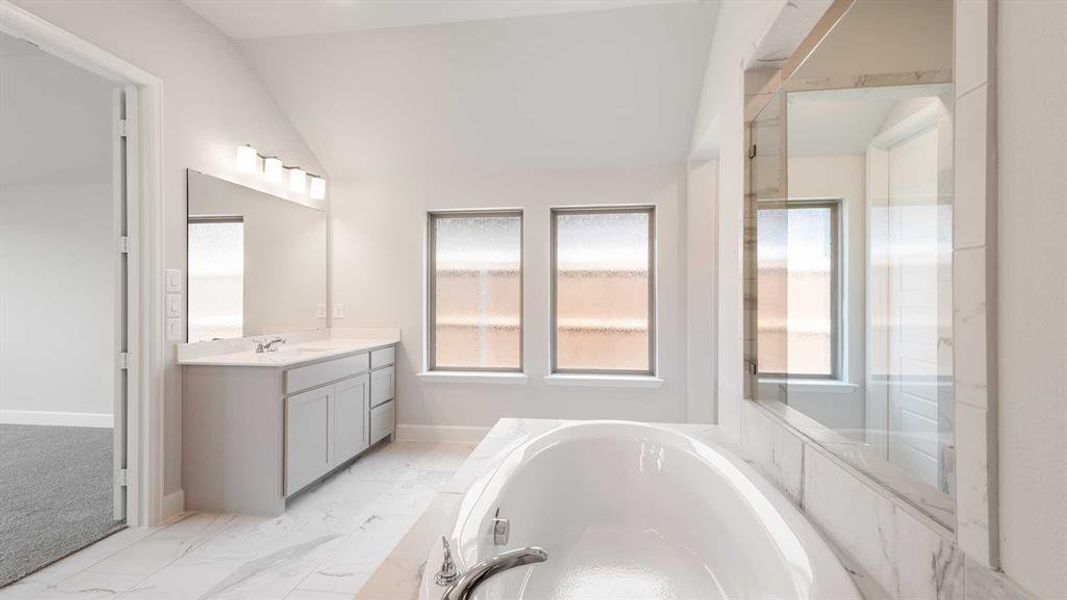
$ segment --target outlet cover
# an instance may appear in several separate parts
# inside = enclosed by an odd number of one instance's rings
[[[182,320],[179,316],[178,318],[168,318],[166,321],[166,333],[167,341],[174,342],[180,342],[184,341],[184,332],[182,324]]]
[[[181,292],[183,287],[182,272],[180,269],[165,269],[165,284],[167,292]]]
[[[166,296],[166,318],[182,317],[182,295],[179,293],[168,293]]]

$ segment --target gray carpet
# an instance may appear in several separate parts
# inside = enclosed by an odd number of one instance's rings
[[[0,587],[49,564],[109,534],[122,525],[112,518],[112,469],[113,441],[111,429],[0,424]]]

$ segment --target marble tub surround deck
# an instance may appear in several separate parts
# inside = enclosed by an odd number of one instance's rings
[[[183,344],[178,346],[178,365],[283,367],[381,348],[400,343],[400,330],[396,328],[335,328],[292,332]],[[274,352],[255,353],[256,343],[262,339],[272,339],[277,337],[287,340]]]
[[[966,555],[951,530],[840,458],[824,439],[804,437],[785,413],[779,410],[769,410],[761,403],[746,401],[742,404],[740,453],[788,495],[837,549],[866,598],[961,600],[965,599],[1014,600],[1032,597],[999,572]]]
[[[452,443],[398,442],[375,448],[358,461],[299,496],[285,514],[275,518],[187,512],[158,527],[126,529],[0,590],[0,600],[53,599],[91,600],[107,598],[146,600],[194,600],[200,598],[252,598],[268,600],[350,600],[449,480],[472,450],[472,444]]]
[[[889,497],[841,470],[844,463],[817,445],[800,440],[782,426],[771,423],[767,414],[744,410],[745,449],[740,440],[714,425],[658,424],[736,453],[733,458],[754,466],[808,516],[845,565],[864,598],[905,600],[1024,599],[1032,598],[1004,576],[965,556],[943,527],[909,507],[901,509]],[[454,523],[464,492],[482,475],[495,467],[510,451],[537,436],[575,421],[534,419],[500,419],[455,474],[434,496],[427,510],[390,553],[356,596],[360,600],[416,600],[424,570],[438,568],[427,559]],[[761,440],[757,453],[752,443]]]

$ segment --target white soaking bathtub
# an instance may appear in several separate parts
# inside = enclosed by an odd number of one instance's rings
[[[824,541],[796,508],[750,467],[723,451],[686,435],[657,426],[629,422],[597,421],[563,426],[516,447],[471,486],[465,494],[450,539],[459,571],[506,550],[537,545],[548,551],[548,561],[502,572],[483,583],[472,597],[487,600],[611,600],[757,598],[861,599],[847,572]],[[435,546],[424,571],[421,600],[437,600],[445,590],[431,581],[441,563],[442,551]],[[506,545],[494,545],[491,519],[498,515],[509,520],[510,538]]]

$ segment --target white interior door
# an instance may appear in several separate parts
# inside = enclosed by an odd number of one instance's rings
[[[936,124],[890,147],[888,151],[888,303],[887,307],[888,369],[888,459],[931,485],[938,485],[938,341],[939,208],[938,201],[938,135]]]

